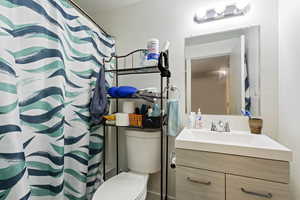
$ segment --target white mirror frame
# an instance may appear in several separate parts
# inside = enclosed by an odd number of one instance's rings
[[[200,59],[212,57],[216,57],[230,55],[231,51],[224,49],[219,50],[212,53],[208,53],[208,54],[204,56],[195,55],[189,54],[187,57],[186,47],[186,43],[185,46],[185,96],[185,113],[188,114],[191,112],[191,60],[194,59]],[[257,77],[257,84],[254,93],[255,98],[259,98],[257,107],[259,115],[258,116],[262,115],[261,114],[261,98],[260,94],[261,82],[261,61],[260,54],[261,56],[260,47],[258,50],[259,57],[258,58],[258,67],[257,71],[259,75],[259,77]],[[256,27],[261,28],[257,25],[253,26],[242,27],[237,29],[233,29],[227,30],[220,32],[214,32],[207,34],[195,36],[195,37],[210,36],[208,35],[227,33],[251,28]],[[260,35],[260,30],[259,33]]]

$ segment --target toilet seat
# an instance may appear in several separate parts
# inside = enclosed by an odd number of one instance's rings
[[[140,174],[138,174],[130,172],[126,173],[124,172],[114,177],[103,183],[103,185],[96,191],[94,195],[93,200],[103,200],[101,199],[110,200],[146,200],[147,190],[148,175]]]

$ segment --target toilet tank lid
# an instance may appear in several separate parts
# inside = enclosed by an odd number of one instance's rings
[[[94,195],[93,200],[99,200],[103,199],[108,200],[134,200],[144,192],[147,186],[148,179],[149,175],[138,174],[130,172],[128,173],[124,172],[112,178],[107,181],[98,189]]]
[[[160,138],[161,134],[161,132],[159,131],[147,131],[131,130],[126,130],[125,135],[126,133],[126,136],[130,137],[145,138]]]

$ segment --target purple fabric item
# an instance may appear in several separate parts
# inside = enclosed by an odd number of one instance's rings
[[[104,115],[108,113],[108,102],[106,93],[105,82],[105,73],[104,68],[100,68],[99,73],[97,79],[95,90],[91,101],[90,108],[91,118],[91,122],[94,124],[99,124],[102,122],[103,118]]]

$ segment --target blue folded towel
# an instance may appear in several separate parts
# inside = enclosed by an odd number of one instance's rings
[[[117,97],[125,98],[127,97],[131,97],[135,94],[137,93],[138,89],[134,87],[128,86],[121,86],[119,87],[112,87],[108,89],[108,94],[112,97],[116,98]]]
[[[120,86],[117,91],[117,92],[118,97],[127,98],[125,97],[130,97],[136,93],[138,91],[137,88],[129,86]]]
[[[112,97],[117,97],[117,92],[118,88],[116,87],[112,87],[108,89],[108,94]]]
[[[177,100],[169,100],[167,104],[168,118],[168,130],[167,134],[170,136],[174,136],[175,137],[179,134],[180,130],[181,122],[180,118],[181,116],[180,112],[179,101]]]

